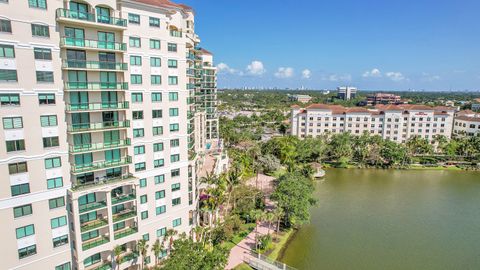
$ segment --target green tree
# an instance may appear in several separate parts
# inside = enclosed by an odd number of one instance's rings
[[[113,251],[115,258],[115,262],[117,269],[120,269],[121,257],[122,252],[123,254],[123,250],[121,246],[117,245],[116,245],[113,250]]]
[[[142,239],[137,242],[137,247],[138,251],[142,257],[142,269],[144,269],[144,266],[148,249],[149,245],[147,243],[145,239]]]
[[[152,251],[155,257],[155,264],[158,265],[158,260],[161,253],[163,249],[162,244],[161,244],[159,239],[158,238],[152,246]]]

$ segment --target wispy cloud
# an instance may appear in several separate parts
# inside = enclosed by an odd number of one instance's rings
[[[246,68],[247,74],[255,76],[260,76],[267,72],[266,71],[266,70],[263,63],[261,61],[255,60],[254,59]]]
[[[222,62],[222,63],[217,64],[217,70],[219,74],[234,74],[238,72],[238,71],[232,68],[225,63]]]
[[[422,81],[431,82],[437,81],[441,79],[442,78],[438,75],[428,74],[430,73],[423,72],[422,75],[421,79]]]
[[[329,74],[327,75],[323,75],[321,79],[325,81],[338,82],[348,82],[352,80],[352,76],[349,74]]]
[[[384,75],[393,81],[398,82],[403,81],[408,79],[400,72],[388,72]]]
[[[311,71],[308,69],[304,69],[302,72],[302,78],[305,79],[310,79],[311,77]]]
[[[278,72],[275,72],[274,76],[278,78],[289,78],[293,77],[294,73],[294,69],[290,67],[279,67],[277,71]]]
[[[377,68],[373,68],[372,70],[364,72],[362,76],[362,77],[367,78],[371,77],[374,78],[382,77],[382,75],[381,71]]]

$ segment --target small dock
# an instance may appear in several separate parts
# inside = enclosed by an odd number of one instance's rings
[[[297,270],[297,269],[287,265],[283,263],[269,258],[263,255],[256,253],[252,253],[251,256],[245,256],[244,260],[246,264],[247,264],[254,269],[259,270]]]

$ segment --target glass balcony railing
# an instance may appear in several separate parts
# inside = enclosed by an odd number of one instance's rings
[[[70,81],[64,83],[64,89],[67,90],[75,91],[90,90],[100,90],[98,91],[107,90],[128,90],[128,83],[122,82],[88,82],[84,81],[80,82],[74,82]]]
[[[118,18],[107,16],[100,15],[94,16],[96,14],[79,11],[60,8],[56,10],[56,18],[64,18],[77,20],[82,21],[93,22],[110,25],[122,27],[127,27],[127,20],[125,19]]]
[[[186,84],[186,86],[187,90],[194,89],[195,89],[195,84]]]
[[[106,122],[90,123],[82,123],[67,125],[67,131],[70,132],[96,131],[101,130],[107,129],[128,128],[130,127],[130,123],[129,119],[124,121],[110,121]]]
[[[131,145],[131,140],[129,139],[124,139],[126,140],[122,140],[111,142],[92,143],[90,144],[72,145],[68,146],[71,153],[91,152],[92,151],[104,150],[117,148],[126,147]]]
[[[118,213],[114,215],[113,216],[113,223],[125,220],[131,218],[136,217],[137,213],[135,208],[127,210],[120,212],[122,213]]]
[[[134,227],[132,228],[127,228],[125,229],[114,233],[114,238],[115,240],[126,237],[127,236],[131,235],[138,232],[138,228]]]
[[[60,41],[60,45],[63,46],[77,47],[84,48],[88,48],[101,50],[105,50],[110,51],[108,50],[121,51],[126,51],[127,47],[126,43],[122,43],[111,41],[93,40],[81,38],[66,37],[62,37]]]
[[[85,164],[73,164],[71,167],[72,172],[75,173],[83,173],[92,171],[105,169],[109,168],[122,166],[130,164],[132,161],[132,159],[130,156],[128,156],[114,160],[99,161]]]
[[[192,53],[187,53],[186,56],[187,60],[195,60],[195,55]]]
[[[131,252],[121,257],[120,262],[121,263],[128,262],[135,259],[139,257],[139,253],[137,252]]]
[[[82,111],[101,110],[106,110],[123,109],[127,109],[129,108],[129,104],[128,100],[123,102],[112,102],[106,103],[108,102],[94,103],[84,103],[66,104],[66,110],[72,112]]]
[[[111,184],[120,182],[125,181],[131,181],[135,179],[137,179],[131,174],[124,174],[124,175],[109,177],[104,177],[101,179],[96,180],[91,182],[81,183],[74,183],[74,185],[71,190],[77,191],[86,190],[90,188],[96,188],[107,185],[111,185]]]
[[[108,221],[105,219],[100,219],[90,222],[86,223],[80,226],[81,227],[81,231],[82,233],[85,232],[102,227],[108,225]]]
[[[127,71],[128,67],[127,63],[120,62],[98,61],[73,60],[63,60],[62,63],[62,68],[77,69],[84,69],[103,70]]]
[[[100,201],[96,202],[90,203],[84,205],[80,205],[79,208],[79,212],[82,213],[98,209],[106,207],[106,201]]]
[[[108,242],[109,242],[109,238],[104,236],[102,236],[98,238],[87,242],[82,244],[82,249],[83,251],[99,246]]]
[[[113,269],[112,267],[112,263],[109,261],[106,262],[101,265],[97,267],[92,269],[93,270],[109,270]]]
[[[113,196],[112,197],[112,205],[121,203],[129,201],[134,200],[136,199],[136,195],[135,192],[133,192],[128,194],[124,194]]]

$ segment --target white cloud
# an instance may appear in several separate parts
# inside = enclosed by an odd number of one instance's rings
[[[311,75],[311,71],[308,69],[306,69],[302,71],[302,78],[305,79],[310,79]]]
[[[352,78],[350,74],[331,74],[329,75],[324,75],[322,78],[322,80],[334,82],[340,82],[351,81]]]
[[[259,76],[263,75],[266,71],[262,62],[257,60],[253,60],[246,68],[246,70],[249,75],[258,76]]]
[[[293,68],[289,67],[279,67],[277,71],[278,72],[275,72],[274,76],[278,78],[289,78],[293,76],[294,72]]]
[[[440,80],[442,78],[438,75],[432,75],[428,73],[424,73],[426,72],[422,73],[422,80],[427,82],[431,82]]]
[[[381,71],[377,68],[373,68],[372,70],[368,71],[367,71],[361,76],[365,78],[370,77],[379,78],[377,77],[382,77],[382,75]]]
[[[234,69],[230,67],[225,63],[222,62],[217,65],[217,70],[219,74],[232,74],[237,73],[237,70]]]
[[[403,81],[408,79],[401,73],[399,72],[388,72],[387,71],[386,76],[393,81],[398,82]]]

